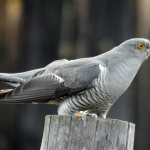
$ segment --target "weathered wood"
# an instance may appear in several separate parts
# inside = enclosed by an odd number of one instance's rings
[[[112,119],[102,119],[98,118],[98,119],[91,117],[83,117],[63,116],[51,115],[53,116],[46,116],[45,120],[45,124],[42,142],[41,146],[41,150],[133,150],[134,136],[135,125],[134,124],[123,121]]]

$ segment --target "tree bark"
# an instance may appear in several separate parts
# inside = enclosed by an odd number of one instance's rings
[[[41,150],[133,150],[134,136],[135,125],[131,123],[123,121],[112,119],[104,119],[89,117],[84,117],[62,116],[52,115],[50,116],[46,116],[45,120],[45,124],[42,142],[41,146]]]

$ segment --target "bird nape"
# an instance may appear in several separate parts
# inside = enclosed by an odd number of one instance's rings
[[[93,115],[100,117],[105,118],[110,108],[120,96],[124,93],[131,83],[144,60],[148,58],[150,54],[150,41],[146,39],[140,38],[134,38],[126,41],[115,47],[111,50],[98,56],[73,60],[68,60],[64,59],[55,61],[47,65],[46,67],[25,72],[19,73],[0,73],[0,81],[4,83],[9,86],[9,88],[4,86],[0,92],[0,103],[21,103],[44,102],[55,103],[55,101],[59,102],[58,115]]]

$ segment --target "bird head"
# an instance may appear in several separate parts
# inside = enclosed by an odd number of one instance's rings
[[[148,39],[140,38],[132,38],[134,39],[130,39],[124,42],[120,45],[118,46],[123,48],[120,49],[124,51],[125,51],[131,55],[133,55],[144,60],[148,58],[150,55],[150,41]]]

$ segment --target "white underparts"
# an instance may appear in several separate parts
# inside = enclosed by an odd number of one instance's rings
[[[76,95],[70,96],[72,97],[65,98],[63,103],[59,106],[58,113],[58,114],[63,115],[73,114],[74,112],[79,111],[84,111],[91,110],[95,112],[100,112],[98,111],[104,112],[108,110],[110,108],[111,104],[110,105],[108,98],[109,100],[109,95],[107,89],[105,85],[106,85],[106,81],[105,77],[107,72],[107,68],[101,65],[99,65],[100,72],[98,78],[94,80],[93,81],[93,88],[90,89]]]

